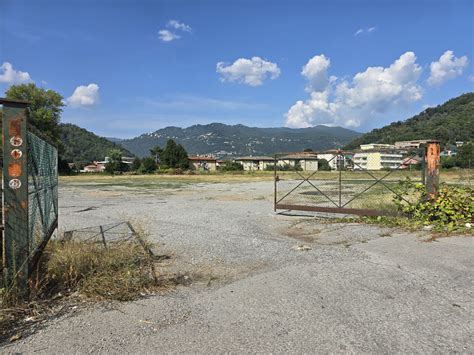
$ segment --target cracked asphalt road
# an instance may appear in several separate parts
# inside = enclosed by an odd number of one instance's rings
[[[1,348],[3,353],[86,353],[95,352],[122,353],[231,353],[268,352],[319,353],[323,352],[388,353],[400,352],[421,353],[474,352],[473,332],[474,286],[474,238],[463,236],[440,238],[428,243],[427,232],[414,233],[353,223],[332,224],[310,215],[275,215],[272,210],[271,182],[164,184],[142,188],[117,184],[95,185],[76,182],[60,184],[60,226],[63,230],[127,219],[140,219],[161,251],[172,255],[173,267],[179,270],[197,271],[208,276],[208,282],[196,281],[191,286],[178,288],[165,294],[148,297],[134,302],[80,309],[50,320],[33,334]],[[308,250],[297,250],[303,244]]]

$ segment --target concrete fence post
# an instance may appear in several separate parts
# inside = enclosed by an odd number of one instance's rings
[[[439,186],[439,177],[440,155],[440,145],[438,141],[430,141],[426,143],[425,168],[425,183],[427,195],[428,200],[433,200],[438,196]]]

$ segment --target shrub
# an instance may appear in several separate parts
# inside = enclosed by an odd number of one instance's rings
[[[281,165],[277,165],[277,171],[302,171],[301,165],[298,161],[294,166],[287,164]],[[269,171],[274,171],[274,164],[268,164],[265,168],[264,170]]]
[[[142,160],[139,170],[140,173],[154,173],[157,169],[157,165],[155,159],[151,157],[147,157]]]
[[[219,166],[219,170],[224,172],[227,171],[243,171],[244,169],[242,164],[237,162],[227,161],[226,160],[225,164],[220,167]]]
[[[459,187],[443,184],[440,186],[438,196],[432,200],[428,199],[424,184],[415,183],[408,179],[399,183],[397,190],[398,195],[394,199],[399,210],[414,220],[421,222],[426,225],[433,225],[436,230],[446,230],[448,231],[461,230],[465,228],[466,223],[472,223],[474,219],[474,189],[467,187]]]

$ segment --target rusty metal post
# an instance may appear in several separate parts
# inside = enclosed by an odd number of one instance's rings
[[[426,144],[425,170],[425,180],[427,196],[427,200],[432,200],[436,198],[438,194],[439,186],[439,177],[440,155],[440,145],[438,141],[431,141]]]
[[[274,212],[276,212],[277,198],[277,154],[275,154],[274,157]]]
[[[342,206],[342,174],[341,157],[342,155],[341,150],[338,150],[337,154],[337,162],[336,160],[337,167],[339,171],[338,182],[338,207],[341,208]],[[342,159],[342,163],[344,162]]]
[[[28,289],[29,238],[28,227],[28,185],[27,162],[27,103],[22,101],[0,99],[0,103],[3,107],[2,137],[3,151],[3,183],[4,187],[3,196],[3,207],[4,243],[3,255],[5,284],[16,289],[21,294],[26,294]]]
[[[99,226],[102,239],[103,244],[105,249],[107,249],[107,246],[105,237],[105,233],[102,225]]]

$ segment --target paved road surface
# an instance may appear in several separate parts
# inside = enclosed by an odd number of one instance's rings
[[[454,352],[473,353],[474,237],[441,238],[429,243],[427,235],[356,224],[328,224],[308,216],[275,215],[271,210],[271,185],[267,181],[241,184],[196,184],[148,186],[146,190],[125,186],[101,186],[98,194],[97,187],[80,184],[63,185],[60,190],[61,228],[67,229],[140,216],[162,251],[173,255],[173,267],[202,275],[189,287],[181,287],[167,294],[121,304],[113,308],[100,306],[75,312],[50,321],[46,327],[16,343],[4,345],[1,352],[79,353],[98,352],[121,353],[151,353],[294,352],[298,353],[321,352],[391,353],[395,352],[440,353]],[[297,250],[300,245],[310,246],[311,250]],[[83,212],[79,211],[92,206],[99,208]]]

